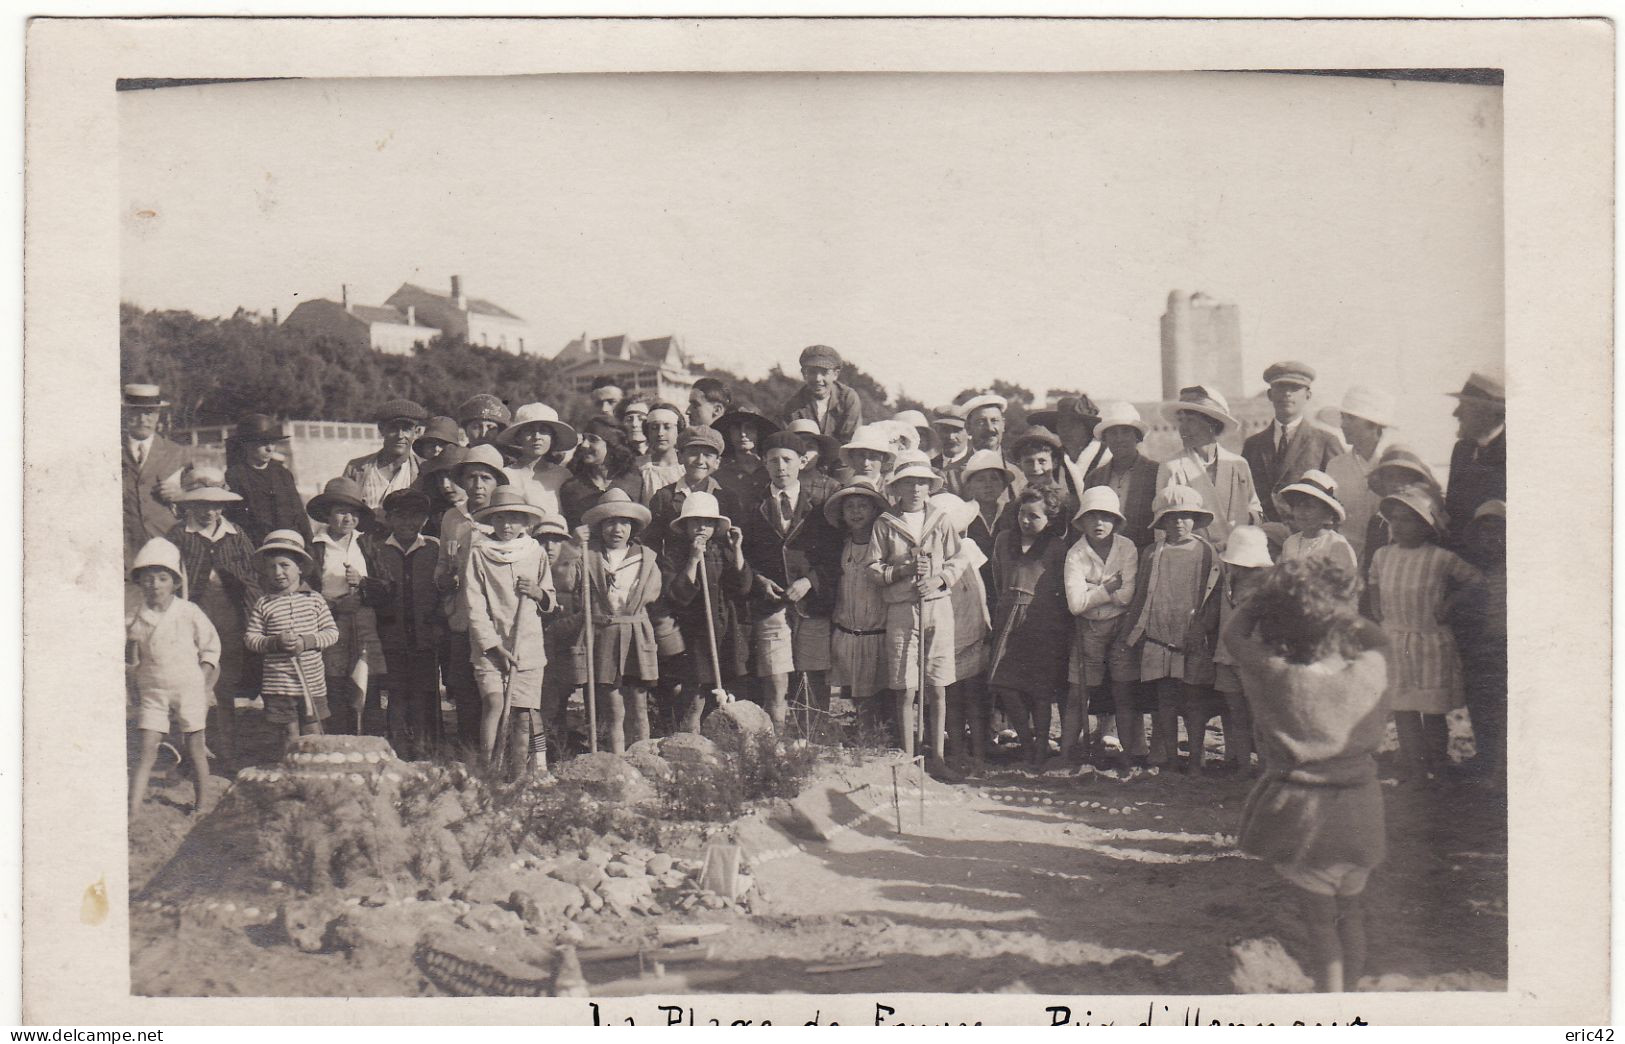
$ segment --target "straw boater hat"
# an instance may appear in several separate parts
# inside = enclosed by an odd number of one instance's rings
[[[160,387],[154,384],[132,383],[123,385],[123,406],[148,409],[159,409],[168,407],[170,403],[162,399]]]
[[[1120,499],[1115,491],[1108,486],[1102,485],[1087,488],[1080,498],[1079,507],[1073,517],[1073,521],[1081,521],[1084,515],[1091,512],[1099,512],[1108,514],[1114,517],[1118,528],[1126,525],[1126,517],[1122,514]]]
[[[1283,506],[1288,505],[1288,495],[1298,495],[1310,497],[1325,504],[1333,510],[1338,522],[1346,521],[1346,511],[1336,497],[1336,482],[1322,470],[1311,469],[1304,472],[1297,481],[1284,487],[1275,494],[1277,504]]]
[[[207,465],[192,465],[185,469],[181,475],[182,493],[174,499],[178,503],[239,503],[243,498],[228,488],[224,472],[217,468]]]
[[[1106,401],[1100,410],[1100,419],[1096,427],[1096,434],[1103,436],[1106,431],[1114,427],[1129,427],[1139,432],[1142,439],[1149,433],[1149,427],[1140,416],[1138,411],[1130,402],[1118,400]]]
[[[1180,389],[1179,401],[1163,404],[1163,415],[1169,422],[1177,424],[1177,413],[1190,412],[1219,421],[1222,425],[1221,436],[1239,430],[1240,422],[1231,414],[1227,401],[1220,391],[1205,386],[1198,385]]]
[[[596,504],[583,514],[583,523],[588,526],[595,526],[602,521],[613,518],[622,518],[630,520],[640,527],[647,526],[651,518],[651,513],[646,507],[632,500],[624,490],[618,487],[612,487],[603,493]]]
[[[1466,400],[1504,409],[1505,405],[1505,383],[1498,375],[1481,371],[1474,371],[1467,379],[1461,392],[1446,393],[1459,400]]]
[[[265,443],[282,441],[288,439],[289,435],[279,422],[267,415],[259,413],[249,413],[239,418],[232,436],[240,443]]]
[[[1019,470],[1010,465],[999,451],[988,449],[976,451],[968,457],[961,471],[961,482],[968,481],[972,475],[981,471],[992,470],[1000,472],[1008,483],[1012,483],[1019,474]]]
[[[487,444],[468,448],[460,461],[455,464],[455,474],[459,483],[469,467],[484,466],[493,472],[499,479],[499,484],[507,484],[508,478],[501,452],[493,446]],[[449,447],[445,452],[452,452]]]
[[[931,467],[928,456],[916,450],[899,453],[893,470],[887,481],[888,488],[900,481],[911,479],[926,479],[931,482],[930,493],[935,493],[942,489],[944,481],[941,475]]]
[[[1390,519],[1391,505],[1398,505],[1413,512],[1434,530],[1437,535],[1441,535],[1448,529],[1448,520],[1442,504],[1437,496],[1423,488],[1412,486],[1382,498],[1378,510],[1384,519]]]
[[[1088,394],[1077,396],[1061,396],[1057,401],[1055,408],[1031,412],[1026,417],[1030,424],[1038,425],[1053,431],[1058,431],[1059,418],[1063,415],[1075,416],[1086,421],[1099,423],[1101,416],[1100,411]]]
[[[307,549],[303,536],[296,530],[282,529],[269,532],[256,550],[256,555],[286,554],[298,558],[308,567],[312,564],[313,560]]]
[[[533,531],[533,535],[538,539],[545,537],[556,537],[569,539],[571,535],[566,519],[560,514],[553,512],[545,512],[540,521]]]
[[[175,576],[177,584],[184,584],[184,574],[182,568],[180,551],[176,545],[162,537],[155,537],[148,540],[138,551],[133,561],[129,574],[132,581],[141,570],[148,568],[164,568]]]
[[[720,529],[726,530],[731,524],[730,520],[720,512],[720,506],[714,494],[703,491],[691,491],[685,496],[675,523],[681,523],[686,520],[696,518],[717,522]]]
[[[1346,391],[1340,407],[1327,407],[1319,412],[1318,417],[1324,424],[1339,425],[1343,416],[1352,416],[1383,428],[1394,427],[1393,419],[1395,403],[1392,396],[1383,391],[1364,386],[1352,386]]]
[[[1003,396],[992,393],[984,393],[974,396],[958,406],[967,420],[976,410],[986,407],[996,407],[1001,413],[1008,409],[1008,402]]]
[[[861,425],[855,430],[851,440],[840,448],[840,455],[843,461],[850,464],[849,451],[858,450],[867,450],[883,454],[890,459],[895,460],[897,451],[886,430],[873,424]]]
[[[443,442],[448,446],[460,446],[463,434],[455,419],[447,416],[437,416],[429,418],[423,433],[414,441],[413,449],[422,455],[424,443],[431,441]]]
[[[821,461],[828,461],[838,458],[840,450],[839,440],[822,432],[817,421],[807,418],[799,418],[791,421],[785,430],[797,435],[805,441],[809,441],[815,445]]]
[[[1234,566],[1248,568],[1267,568],[1274,564],[1270,555],[1267,535],[1261,527],[1250,525],[1241,525],[1232,529],[1228,536],[1225,548],[1220,557],[1222,562]]]
[[[1200,493],[1192,487],[1181,484],[1170,484],[1158,493],[1154,502],[1154,516],[1152,522],[1154,528],[1166,515],[1174,513],[1186,513],[1201,516],[1203,520],[1197,523],[1198,528],[1212,522],[1214,518],[1213,512],[1207,508]]]
[[[343,477],[331,479],[326,485],[322,493],[311,499],[307,506],[307,514],[316,521],[326,522],[334,508],[345,507],[354,510],[360,517],[360,528],[365,529],[371,525],[374,514],[371,508],[365,503],[360,486],[353,480]]]
[[[545,517],[547,513],[541,508],[529,502],[521,491],[511,486],[501,486],[494,491],[487,505],[473,512],[472,517],[475,521],[481,521],[499,513],[511,513],[524,514],[539,520]]]
[[[546,403],[523,404],[513,415],[512,423],[496,437],[497,444],[511,447],[533,427],[546,427],[553,437],[552,449],[556,451],[568,449],[576,444],[578,437],[574,428],[560,420],[557,411]]]
[[[890,503],[880,489],[872,482],[865,478],[857,478],[842,486],[827,498],[823,507],[826,520],[832,525],[841,528],[841,504],[846,498],[859,497],[872,500],[876,506],[878,514],[890,510]]]
[[[750,406],[736,405],[728,411],[713,421],[711,427],[722,433],[736,427],[748,426],[752,428],[753,439],[758,446],[770,434],[779,429],[776,424]]]

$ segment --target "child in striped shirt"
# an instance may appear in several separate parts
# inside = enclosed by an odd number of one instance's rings
[[[305,734],[322,734],[322,721],[329,718],[322,651],[338,642],[339,631],[324,599],[305,584],[304,572],[314,564],[301,535],[291,530],[270,532],[256,553],[262,563],[264,594],[248,613],[244,642],[248,649],[263,656],[262,693],[268,722],[285,727],[289,739]]]

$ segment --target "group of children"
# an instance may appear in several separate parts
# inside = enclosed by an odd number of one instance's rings
[[[1459,704],[1464,673],[1452,626],[1484,576],[1439,542],[1444,529],[1438,486],[1413,454],[1386,456],[1370,474],[1385,532],[1361,561],[1337,528],[1346,516],[1329,475],[1311,470],[1277,494],[1289,527],[1235,526],[1216,539],[1213,511],[1196,488],[1170,480],[1140,505],[1144,423],[1126,402],[1106,406],[1098,434],[1118,460],[1076,481],[1053,433],[1034,425],[1011,445],[1014,463],[996,448],[931,457],[931,422],[917,412],[854,428],[843,444],[806,416],[782,431],[751,411],[717,408],[685,426],[681,409],[655,402],[677,431],[650,433],[677,465],[640,497],[611,483],[572,521],[560,512],[558,466],[545,451],[579,441],[550,408],[534,403],[454,444],[455,430],[373,509],[355,478],[334,478],[298,518],[244,518],[243,500],[220,471],[195,465],[184,474],[178,526],[143,549],[130,578],[142,595],[129,617],[130,663],[141,700],[143,750],[131,804],[137,804],[171,705],[191,748],[203,725],[198,694],[214,690],[216,752],[233,760],[233,694],[258,689],[268,720],[294,736],[319,730],[356,733],[387,690],[389,735],[411,755],[427,755],[442,746],[441,689],[456,707],[457,739],[476,755],[546,772],[549,735],[564,737],[570,696],[587,688],[604,747],[615,752],[651,735],[651,718],[690,731],[719,700],[750,696],[782,727],[793,703],[827,714],[832,687],[855,703],[862,723],[951,780],[983,765],[1001,712],[1033,766],[1083,769],[1095,747],[1116,748],[1109,770],[1124,778],[1175,763],[1183,718],[1188,772],[1202,773],[1207,722],[1221,715],[1227,768],[1262,772],[1246,675],[1224,632],[1276,562],[1324,561],[1357,581],[1366,617],[1380,624],[1394,650],[1393,700],[1406,767],[1424,777],[1444,763],[1443,714]],[[1487,508],[1476,526],[1491,570],[1504,509]],[[258,416],[245,423],[259,452],[281,434]],[[197,647],[176,667],[178,614]],[[255,469],[280,468],[268,451],[253,453]],[[1053,759],[1048,738],[1058,709],[1061,737]]]

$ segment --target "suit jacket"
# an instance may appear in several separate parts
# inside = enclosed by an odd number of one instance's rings
[[[784,587],[791,581],[786,568],[786,557],[804,561],[813,588],[799,604],[808,617],[828,617],[833,611],[836,585],[841,571],[842,534],[827,522],[822,508],[834,481],[823,475],[803,476],[788,531],[780,531],[771,486],[742,512],[744,519],[737,523],[743,531],[743,554],[756,577],[750,602],[753,620],[771,615],[786,604],[768,598],[763,579]]]
[[[1457,441],[1452,453],[1445,505],[1449,520],[1451,542],[1459,546],[1477,508],[1487,501],[1506,498],[1506,458],[1505,431],[1481,449],[1475,440]]]
[[[130,452],[128,439],[121,434],[121,449],[125,562],[126,570],[141,546],[152,538],[166,536],[178,521],[172,506],[161,497],[157,488],[162,481],[174,475],[191,463],[193,458],[190,450],[160,435],[154,435],[144,460],[138,467]]]
[[[1201,460],[1187,450],[1158,467],[1156,486],[1160,490],[1171,484],[1189,485],[1202,495],[1206,507],[1215,514],[1214,521],[1200,532],[1214,547],[1222,550],[1232,529],[1238,525],[1260,523],[1262,511],[1248,462],[1220,446],[1217,450],[1216,476],[1211,475]]]
[[[1274,442],[1274,422],[1244,441],[1242,455],[1249,465],[1265,519],[1271,522],[1287,522],[1275,502],[1275,495],[1279,490],[1296,481],[1308,470],[1324,470],[1331,460],[1343,453],[1344,449],[1337,436],[1326,430],[1315,426],[1305,417],[1288,438],[1284,454],[1277,454]]]
[[[832,388],[828,408],[820,423],[822,433],[836,438],[843,444],[851,439],[856,429],[862,422],[861,402],[855,390],[841,382],[837,381]],[[819,420],[813,406],[813,398],[804,385],[794,393],[785,405],[785,426],[797,419]]]

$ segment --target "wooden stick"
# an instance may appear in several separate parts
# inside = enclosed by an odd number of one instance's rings
[[[839,973],[871,969],[883,967],[886,962],[878,960],[865,961],[837,964],[811,966],[805,969],[808,974],[824,974]]]
[[[585,696],[589,733],[589,748],[591,753],[598,752],[598,735],[596,709],[596,697],[594,643],[590,586],[590,537],[583,535],[581,542],[582,553],[580,569],[580,577],[587,678]]]
[[[898,779],[898,766],[894,763],[891,768],[893,787],[893,801],[898,833],[902,835],[904,831],[900,807],[900,795]]]
[[[702,550],[698,566],[702,597],[706,620],[706,631],[710,660],[713,670],[713,680],[714,692],[719,704],[728,702],[726,693],[723,687],[720,674],[720,663],[713,615],[712,600],[709,586],[707,564],[705,554]]]

